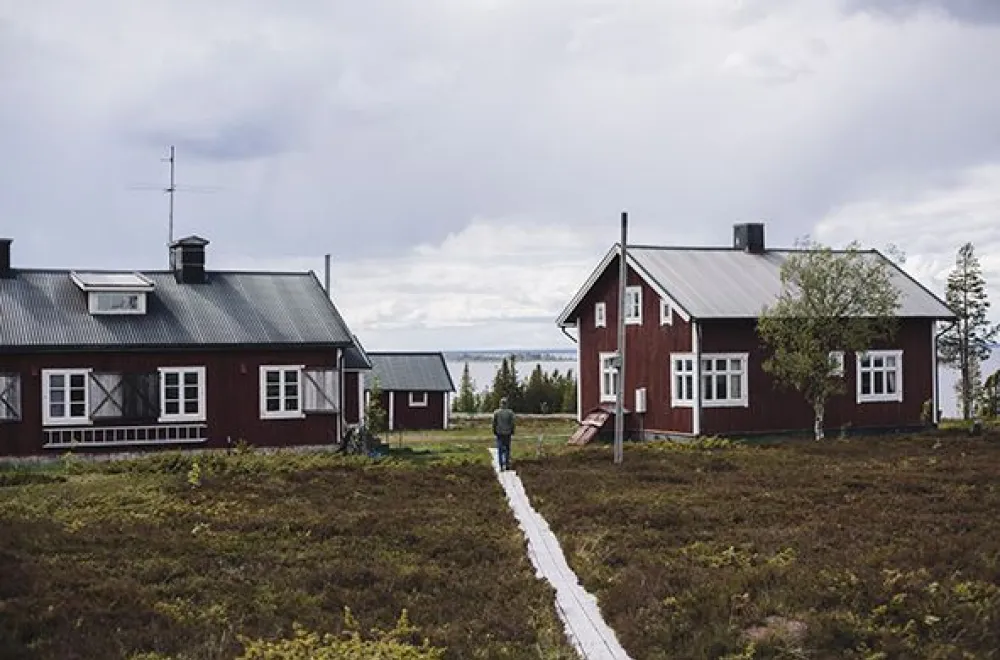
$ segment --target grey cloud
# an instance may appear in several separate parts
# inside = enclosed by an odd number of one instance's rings
[[[1000,23],[1000,3],[993,0],[841,0],[848,11],[865,11],[897,19],[909,18],[923,11],[937,12],[963,22],[995,24]]]

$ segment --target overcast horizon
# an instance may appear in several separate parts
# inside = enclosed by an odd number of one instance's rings
[[[960,244],[973,241],[989,283],[994,321],[1000,321],[1000,90],[995,81],[1000,55],[1000,3],[993,0],[680,0],[625,3],[610,0],[373,2],[148,0],[141,5],[123,0],[0,2],[0,184],[0,235],[11,237],[13,266],[146,269],[166,266],[167,216],[167,149],[177,145],[176,238],[193,233],[209,238],[208,267],[315,271],[322,281],[324,253],[333,254],[333,300],[368,350],[456,350],[573,347],[555,325],[555,317],[618,236],[620,211],[630,212],[630,242],[728,246],[737,222],[764,221],[768,246],[787,247],[804,234],[838,247],[854,239],[879,250],[894,243],[907,254],[905,269],[940,297]]]

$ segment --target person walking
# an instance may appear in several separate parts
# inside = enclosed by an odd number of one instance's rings
[[[516,421],[514,412],[508,406],[508,399],[504,396],[500,401],[500,407],[493,413],[492,426],[492,431],[496,439],[499,468],[502,471],[508,470],[510,465],[511,439],[515,432]]]

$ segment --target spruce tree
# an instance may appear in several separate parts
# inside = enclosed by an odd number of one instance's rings
[[[468,413],[475,413],[477,408],[475,388],[475,383],[471,377],[469,364],[467,361],[464,365],[463,372],[461,377],[458,396],[455,403],[455,408],[457,412]]]
[[[1000,330],[1000,326],[991,325],[988,317],[989,303],[985,280],[972,243],[967,243],[958,250],[955,267],[949,275],[947,284],[946,301],[958,320],[939,340],[940,359],[943,363],[958,368],[961,377],[957,386],[963,418],[967,420],[973,416],[976,393],[980,387],[977,365],[989,359],[992,343]]]

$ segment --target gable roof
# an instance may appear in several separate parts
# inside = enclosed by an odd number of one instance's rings
[[[733,248],[685,248],[637,245],[628,247],[627,262],[659,295],[667,297],[686,319],[757,318],[764,307],[774,303],[782,291],[780,275],[781,266],[789,256],[802,250],[772,249],[756,254]],[[885,260],[890,266],[892,281],[901,293],[898,317],[952,319],[954,314],[943,301],[920,284],[893,262],[877,251],[867,251],[868,258]],[[578,315],[577,308],[601,275],[616,260],[620,245],[616,243],[558,317],[557,324],[563,327],[571,325]]]
[[[384,390],[407,391],[431,391],[454,392],[455,388],[443,354],[439,352],[372,352],[368,354],[372,364],[372,370],[364,376],[366,389],[370,389],[374,378],[378,378],[380,388]]]
[[[70,270],[17,269],[11,279],[0,279],[0,351],[59,349],[66,350],[246,346],[349,346],[353,340],[348,327],[313,273],[207,271],[208,281],[202,284],[179,284],[170,270],[140,273],[154,285],[148,293],[145,315],[93,315],[88,312],[87,296],[70,277]]]

